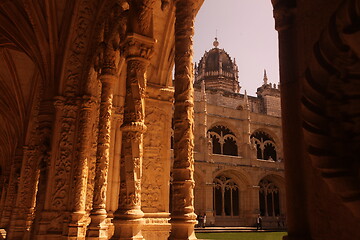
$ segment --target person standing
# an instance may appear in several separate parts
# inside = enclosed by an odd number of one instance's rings
[[[204,223],[204,220],[203,215],[199,214],[199,227],[202,228]]]
[[[203,228],[205,228],[206,222],[206,213],[204,213],[203,218]]]
[[[262,230],[262,219],[259,213],[256,221],[257,230],[260,230],[258,229]]]

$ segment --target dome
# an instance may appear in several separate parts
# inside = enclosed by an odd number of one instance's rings
[[[207,57],[202,59],[205,63],[205,71],[215,71],[220,69],[221,67],[223,71],[231,72],[233,69],[233,63],[230,57],[229,56],[223,49],[213,48],[208,52]],[[201,60],[200,63],[201,65]]]
[[[238,81],[238,68],[235,62],[235,60],[233,61],[227,52],[223,49],[218,48],[219,43],[216,37],[214,43],[214,48],[206,52],[199,62],[199,64],[195,66],[195,85],[201,84],[201,81],[205,81],[206,88],[219,89],[232,92],[239,92],[240,89]]]

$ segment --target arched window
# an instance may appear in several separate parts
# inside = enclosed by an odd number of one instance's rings
[[[256,143],[257,155],[257,159],[270,160],[276,161],[277,159],[276,145],[275,142],[271,136],[261,131],[257,131],[251,135],[251,140],[255,145]]]
[[[230,130],[227,128],[223,126],[216,126],[208,130],[209,137],[212,139],[213,151],[214,154],[220,154],[227,155],[238,156],[238,151],[237,147],[235,134]]]
[[[239,216],[239,189],[236,183],[230,178],[223,176],[219,176],[214,179],[213,195],[214,197],[214,211],[217,216]]]
[[[271,216],[273,217],[281,215],[280,214],[279,190],[277,186],[269,180],[264,179],[262,180],[261,180],[259,184],[260,188],[259,193],[260,213],[263,216]]]

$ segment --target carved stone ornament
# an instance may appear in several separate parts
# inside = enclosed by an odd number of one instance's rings
[[[124,56],[128,59],[130,60],[130,59],[134,58],[138,60],[149,60],[151,57],[153,53],[154,49],[154,44],[156,41],[152,38],[141,35],[134,33],[130,33],[132,34],[128,34],[123,44],[122,43],[121,51]]]

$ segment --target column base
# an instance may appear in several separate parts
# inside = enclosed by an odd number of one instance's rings
[[[197,239],[195,234],[194,227],[197,221],[195,220],[189,220],[185,221],[171,221],[171,231],[168,240],[192,240]]]
[[[85,239],[86,231],[86,225],[83,220],[85,213],[84,211],[81,211],[77,212],[73,212],[71,215],[71,221],[68,225],[67,234],[67,238],[65,239],[72,240],[76,240]]]
[[[169,236],[171,227],[169,220],[170,220],[169,213],[165,212],[160,212],[162,213],[145,213],[144,219],[145,223],[143,227],[142,228],[142,233],[145,239],[148,240],[167,240]]]
[[[105,210],[101,212],[94,212],[96,213],[90,215],[91,221],[90,225],[88,227],[86,237],[87,240],[107,240],[109,235],[108,234],[108,230],[107,215]]]
[[[68,227],[68,233],[66,239],[71,240],[76,240],[85,239],[85,235],[86,231],[85,230],[85,226],[83,224],[77,223],[75,224],[69,224]]]
[[[119,219],[115,219],[113,220],[114,226],[114,234],[111,240],[144,240],[144,238],[142,234],[142,227],[144,223],[144,219],[133,219],[125,220]]]
[[[30,211],[30,213],[24,213],[27,211],[24,209],[15,208],[13,212],[13,217],[10,221],[10,225],[9,230],[7,235],[8,239],[28,239],[30,235],[30,228],[32,224],[33,216],[33,211]]]

